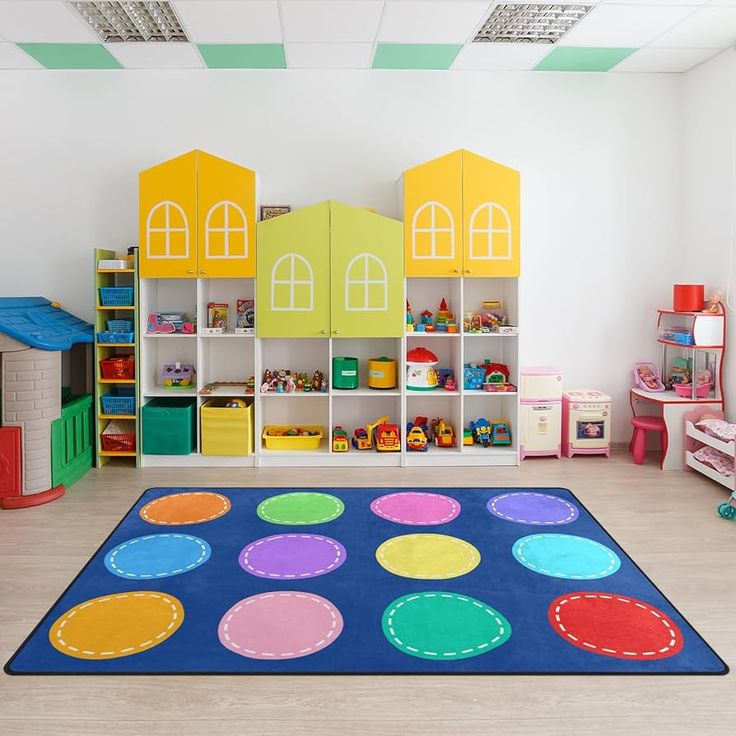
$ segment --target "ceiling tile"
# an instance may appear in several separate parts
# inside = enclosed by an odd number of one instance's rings
[[[194,45],[188,43],[134,42],[108,44],[106,47],[115,58],[127,69],[180,69],[203,68],[204,64]]]
[[[694,6],[672,5],[622,5],[604,4],[594,9],[575,27],[566,34],[559,42],[560,46],[639,47],[649,43],[694,11]]]
[[[121,65],[107,50],[102,44],[44,43],[19,43],[18,46],[48,69],[120,69]]]
[[[287,43],[285,49],[288,69],[370,69],[373,50],[373,43],[340,43],[336,44],[312,43]]]
[[[462,47],[460,44],[378,44],[376,50],[373,63],[373,69],[419,69],[442,70],[449,69]]]
[[[565,47],[557,46],[536,65],[535,70],[540,71],[602,72],[608,71],[637,50],[633,48],[623,48]]]
[[[468,0],[387,0],[377,39],[383,43],[441,43],[464,43],[470,39],[487,16],[490,9],[490,3],[486,1]]]
[[[286,65],[283,45],[279,44],[199,44],[198,48],[208,68],[258,68],[285,69]]]
[[[282,39],[277,0],[249,0],[245,2],[241,0],[180,0],[173,5],[191,40],[198,43],[281,43]]]
[[[46,0],[5,0],[0,3],[0,35],[9,41],[41,43],[46,42],[94,42],[98,40],[94,33],[81,16],[61,2],[50,2]]]
[[[550,50],[551,46],[547,44],[499,43],[473,43],[467,45],[461,50],[452,66],[452,69],[469,70],[531,70]]]
[[[10,43],[0,43],[0,70],[5,69],[37,69],[42,68],[40,64],[14,44]]]
[[[644,73],[651,72],[655,73],[660,72],[686,72],[719,52],[715,49],[672,49],[648,47],[639,50],[624,60],[612,70],[616,72],[639,72]]]
[[[717,7],[709,5],[698,9],[681,23],[655,40],[653,45],[658,47],[673,48],[713,48],[724,49],[732,45],[736,39],[736,6],[730,7]]]
[[[324,42],[341,43],[374,42],[383,6],[383,0],[286,0],[282,0],[281,8],[284,38],[285,42]]]

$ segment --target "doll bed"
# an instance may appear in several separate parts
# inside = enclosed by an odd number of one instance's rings
[[[685,462],[686,466],[714,480],[732,491],[736,489],[736,425],[724,422],[722,412],[700,407],[684,415],[685,427]]]

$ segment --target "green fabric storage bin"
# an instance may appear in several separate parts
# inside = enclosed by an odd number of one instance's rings
[[[169,398],[154,398],[143,406],[142,415],[143,453],[158,455],[188,455],[196,450],[196,398],[186,397],[173,397]]]

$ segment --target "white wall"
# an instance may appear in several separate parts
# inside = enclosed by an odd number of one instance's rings
[[[731,250],[736,244],[731,242],[736,214],[736,180],[734,176],[736,132],[736,52],[729,50],[689,73],[685,79],[685,180],[686,224],[684,246],[686,255],[680,271],[680,281],[688,283],[705,283],[708,294],[720,289],[726,295]],[[725,378],[726,403],[725,410],[729,421],[736,421],[736,414],[733,410],[736,387],[736,360],[732,357],[736,342],[736,312],[729,311],[727,317],[727,342]],[[736,283],[736,253],[734,254],[733,277]],[[736,304],[736,286],[734,282],[732,300]]]
[[[681,78],[673,75],[500,74],[403,72],[0,72],[0,294],[40,294],[61,300],[67,308],[89,318],[93,302],[91,248],[122,248],[137,239],[137,171],[196,146],[252,167],[261,175],[261,201],[300,206],[331,197],[398,217],[395,180],[404,168],[464,146],[523,171],[523,363],[553,363],[565,370],[567,387],[595,387],[612,393],[616,403],[616,439],[628,437],[630,366],[635,361],[655,357],[655,307],[670,301],[682,231]]]

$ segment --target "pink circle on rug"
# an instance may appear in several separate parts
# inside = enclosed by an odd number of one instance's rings
[[[335,641],[343,630],[343,619],[338,609],[328,600],[315,594],[298,591],[275,591],[256,595],[241,600],[225,613],[220,622],[218,632],[220,642],[228,649],[247,658],[269,660],[292,659],[313,654],[327,647]]]
[[[440,494],[410,491],[394,493],[379,497],[372,502],[370,507],[373,512],[382,518],[398,523],[408,525],[436,525],[450,522],[459,515],[461,508],[460,503],[453,498]]]

